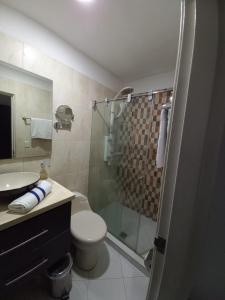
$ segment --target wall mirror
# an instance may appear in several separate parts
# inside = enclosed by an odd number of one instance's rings
[[[11,65],[0,62],[0,134],[1,138],[0,153],[0,159],[7,159],[40,156],[46,156],[51,153],[52,143],[52,130],[53,126],[52,117],[52,98],[53,82],[48,79],[29,72]]]

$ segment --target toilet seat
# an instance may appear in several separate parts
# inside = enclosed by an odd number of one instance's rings
[[[100,241],[105,238],[107,231],[107,227],[104,220],[97,214],[91,211],[81,211],[71,216],[71,232],[74,237],[75,238],[80,241],[86,243],[96,243]]]

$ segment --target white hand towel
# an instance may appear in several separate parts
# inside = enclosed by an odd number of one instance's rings
[[[167,133],[167,111],[166,109],[162,109],[160,119],[160,126],[158,143],[157,150],[156,160],[156,164],[157,168],[161,168],[164,166],[165,154],[166,143]]]
[[[33,189],[29,192],[15,200],[8,205],[8,209],[13,212],[19,213],[23,214],[28,212],[34,208],[39,203],[51,192],[52,188],[52,186],[50,182],[46,181],[40,181],[37,183],[37,187]]]
[[[33,139],[37,138],[42,139],[52,139],[52,129],[53,127],[52,120],[43,119],[35,118],[31,118],[31,138]]]
[[[169,131],[170,126],[171,116],[171,108],[169,108],[167,112],[167,136]]]

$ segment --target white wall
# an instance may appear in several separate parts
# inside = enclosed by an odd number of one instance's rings
[[[152,90],[168,88],[173,87],[173,84],[175,71],[172,71],[170,72],[158,74],[140,79],[126,84],[134,88],[134,92],[136,93],[149,91]]]
[[[71,46],[60,38],[55,34],[31,19],[16,11],[0,3],[0,31],[27,43],[51,57],[69,66],[87,76],[108,87],[113,90],[118,90],[122,85],[119,79],[89,58]]]

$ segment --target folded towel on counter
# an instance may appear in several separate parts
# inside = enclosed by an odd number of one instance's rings
[[[51,140],[52,138],[52,131],[53,125],[52,120],[43,119],[35,118],[31,118],[31,138],[33,139],[37,138],[42,139],[47,139]]]
[[[36,186],[35,188],[34,188],[29,192],[15,200],[11,202],[8,206],[9,211],[10,211],[23,214],[28,212],[31,210],[38,204],[51,192],[52,188],[52,184],[45,180],[43,181],[39,181]]]
[[[161,112],[160,119],[160,123],[159,136],[157,150],[156,160],[156,164],[157,168],[161,168],[164,166],[165,154],[166,143],[167,135],[167,109],[162,109]]]

